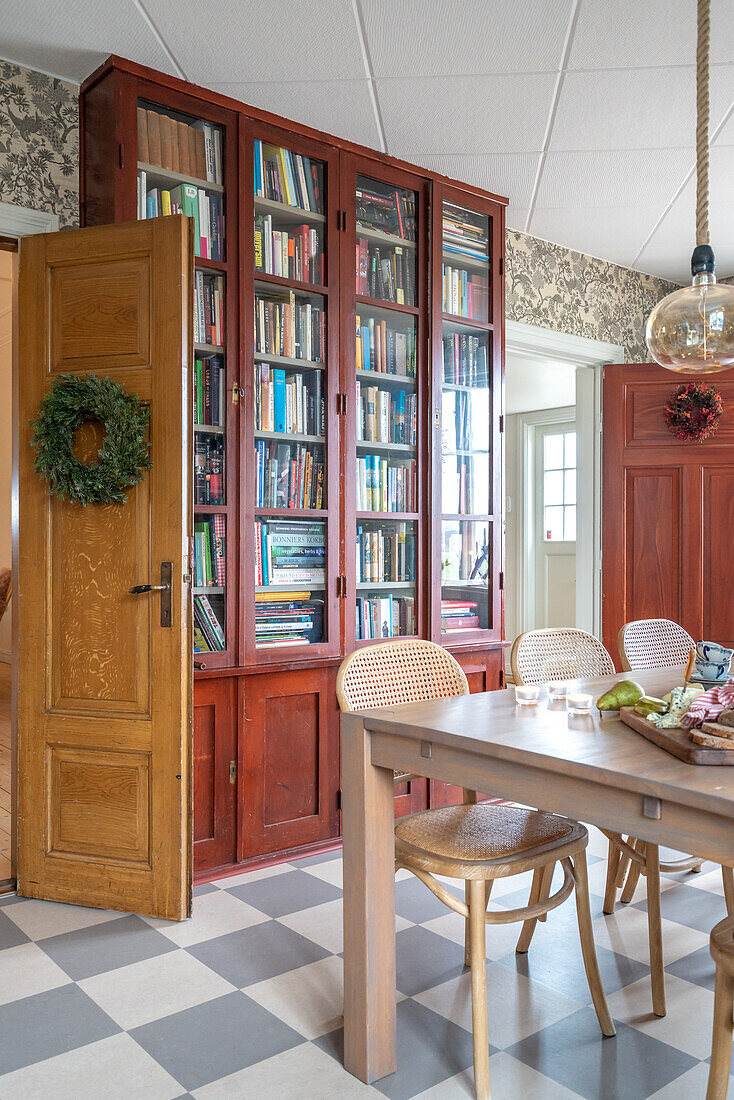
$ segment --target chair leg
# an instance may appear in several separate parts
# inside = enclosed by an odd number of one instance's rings
[[[721,965],[716,966],[714,1013],[712,1041],[712,1050],[706,1100],[726,1100],[729,1082],[732,1046],[734,994],[734,979]]]
[[[659,868],[659,848],[656,844],[645,843],[645,857],[647,885],[648,929],[653,1011],[655,1015],[661,1017],[666,1015],[665,977],[662,942],[660,873]]]
[[[603,914],[608,915],[613,913],[615,908],[617,892],[617,876],[622,855],[622,851],[610,839],[609,843],[607,865],[606,886],[603,907]]]
[[[734,869],[728,866],[722,865],[722,875],[725,899],[728,917],[734,915]]]
[[[626,875],[631,861],[628,855],[620,849],[620,857],[617,871],[616,884],[617,888],[621,890],[624,885]],[[633,837],[629,836],[626,839],[626,843],[634,847],[635,841]]]
[[[588,890],[588,876],[585,851],[575,856],[572,862],[575,884],[575,893],[579,934],[587,980],[600,1027],[604,1036],[615,1036],[616,1030],[610,1015],[599,971],[594,941]]]
[[[471,967],[471,947],[470,924],[470,919],[467,917],[465,921],[465,944],[464,967]],[[487,879],[484,884],[485,890],[485,912],[489,903],[494,879]],[[470,904],[469,880],[465,880],[465,901],[468,909]]]
[[[532,905],[549,897],[555,863],[551,863],[538,868],[534,872],[528,904]],[[516,953],[527,953],[539,918],[535,917],[524,921],[516,947]]]
[[[626,883],[625,884],[620,899],[622,903],[627,904],[632,900],[641,872],[640,864],[635,861],[630,861],[630,865]],[[639,853],[644,853],[644,842],[636,840],[632,844]]]
[[[546,867],[544,879],[541,884],[540,900],[546,900],[550,896],[553,876],[556,864],[554,863]],[[547,922],[547,913],[543,913],[537,918],[541,922]]]
[[[475,1092],[476,1100],[490,1100],[489,1071],[489,1053],[486,984],[486,932],[485,915],[486,907],[484,881],[470,879],[467,883],[469,896],[469,914],[471,953],[472,1020],[474,1064]]]

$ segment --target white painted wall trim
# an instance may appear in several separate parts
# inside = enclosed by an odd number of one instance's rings
[[[624,362],[623,346],[514,321],[507,319],[506,323],[505,344],[508,352],[520,357],[551,360],[589,369],[577,371],[577,396],[576,411],[579,467],[581,471],[579,485],[579,511],[577,517],[577,625],[601,638],[602,614],[601,585],[602,501],[601,455],[602,451],[602,380],[600,368],[607,364]],[[521,438],[524,432],[519,432],[514,462],[523,458]],[[592,593],[592,606],[588,605],[587,593]],[[503,493],[503,532],[505,498]],[[524,467],[520,465],[515,468],[520,472]]]
[[[59,230],[59,218],[57,214],[20,207],[9,203],[0,202],[0,235],[8,237],[17,238],[40,233],[53,232]]]

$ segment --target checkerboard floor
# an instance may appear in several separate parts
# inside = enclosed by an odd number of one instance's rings
[[[0,1097],[4,1100],[137,1100],[170,1100],[191,1095],[199,1100],[355,1100],[380,1095],[397,1100],[464,1100],[473,1096],[469,978],[463,967],[463,919],[445,908],[419,881],[401,871],[396,887],[398,1071],[370,1088],[346,1073],[341,1064],[342,950],[340,852],[220,880],[196,889],[192,920],[176,923],[12,897],[0,899]],[[606,841],[593,830],[589,856],[594,926],[601,971],[617,1030],[616,1039],[602,1039],[589,1001],[571,900],[539,924],[528,956],[513,953],[519,925],[491,926],[487,934],[491,1094],[499,1100],[693,1100],[705,1097],[713,1004],[713,964],[708,951],[708,932],[725,914],[720,873],[708,863],[700,874],[664,875],[662,901],[668,1008],[664,1020],[651,1015],[644,883],[629,906],[620,906],[613,917],[602,917]],[[509,908],[525,902],[530,882],[525,876],[496,884],[492,906]]]

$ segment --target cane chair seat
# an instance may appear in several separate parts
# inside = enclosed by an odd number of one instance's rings
[[[623,625],[618,636],[618,647],[623,669],[628,672],[637,669],[658,668],[675,665],[686,665],[691,649],[695,649],[695,642],[685,629],[673,621],[661,618],[631,621]]]
[[[526,632],[518,636],[513,645],[510,658],[513,677],[517,684],[527,684],[547,682],[555,680],[605,676],[614,674],[615,670],[613,661],[602,643],[590,633],[576,628],[550,628]]]
[[[451,806],[425,811],[400,819],[395,826],[396,850],[399,861],[408,865],[416,860],[423,869],[430,870],[429,864],[450,861],[456,865],[482,864],[482,868],[466,866],[466,872],[473,877],[485,877],[481,872],[485,864],[488,878],[503,877],[502,869],[492,867],[493,863],[511,863],[520,859],[532,861],[533,856],[541,857],[543,862],[560,857],[555,854],[556,847],[581,842],[586,846],[586,831],[584,827],[562,817],[512,806],[489,806],[478,804]],[[507,867],[504,874],[517,874],[517,869]],[[553,857],[548,854],[553,849]]]

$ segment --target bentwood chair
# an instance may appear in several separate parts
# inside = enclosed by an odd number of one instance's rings
[[[706,1100],[726,1100],[729,1085],[732,1045],[734,1002],[734,917],[730,915],[715,926],[710,935],[710,952],[716,964],[714,1010],[711,1057]]]
[[[651,980],[654,1013],[660,1017],[666,1015],[665,986],[660,905],[660,873],[700,871],[703,860],[696,857],[685,857],[676,861],[660,862],[658,846],[628,836],[625,841],[621,836],[607,833],[609,845],[606,885],[603,912],[608,915],[614,912],[618,890],[622,891],[620,901],[625,904],[631,901],[641,875],[647,878],[648,900],[648,932],[650,948]],[[686,664],[696,642],[679,624],[667,619],[636,620],[624,624],[618,635],[620,660],[625,671]],[[731,868],[721,866],[727,912],[734,913],[734,873]]]
[[[396,823],[396,869],[405,868],[421,880],[445,905],[466,919],[465,961],[471,968],[471,983],[475,1094],[478,1100],[490,1099],[487,1005],[486,1000],[486,924],[524,922],[517,947],[518,952],[527,952],[536,923],[575,892],[580,941],[587,979],[602,1034],[615,1035],[598,969],[590,914],[586,857],[588,834],[584,826],[563,817],[518,807],[477,803],[475,792],[464,791],[464,805],[438,808],[406,816]],[[432,641],[393,640],[357,650],[343,661],[337,677],[337,695],[342,711],[356,711],[469,693],[465,675],[453,656]],[[534,872],[528,905],[514,910],[487,911],[493,880],[528,872]],[[458,899],[435,875],[465,880],[465,901]],[[563,884],[550,896],[554,865],[559,861],[563,871]]]
[[[516,683],[528,684],[557,681],[573,678],[597,677],[614,674],[615,670],[612,659],[602,643],[590,633],[576,628],[548,628],[526,632],[518,636],[513,645],[510,658],[513,677]]]

